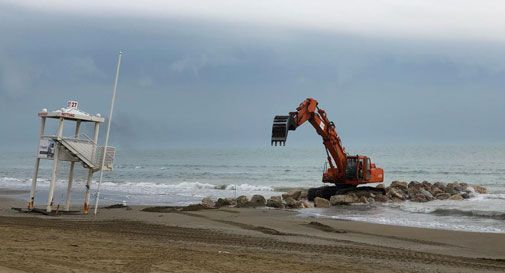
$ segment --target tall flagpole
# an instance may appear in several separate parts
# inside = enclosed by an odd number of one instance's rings
[[[98,214],[97,213],[98,206],[100,194],[100,187],[102,182],[103,176],[103,168],[105,164],[106,155],[108,144],[112,117],[114,106],[117,87],[120,69],[122,53],[122,51],[120,51],[118,57],[118,61],[117,63],[115,79],[113,89],[112,99],[110,109],[108,122],[107,127],[105,142],[103,153],[102,162],[101,160],[100,174],[99,179],[97,187],[97,192],[95,202],[94,211],[94,215]]]

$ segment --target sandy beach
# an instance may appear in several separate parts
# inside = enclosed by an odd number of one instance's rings
[[[382,225],[358,222],[300,217],[296,211],[267,209],[248,209],[226,208],[196,211],[182,211],[167,209],[156,212],[144,212],[142,206],[129,208],[101,209],[97,217],[78,215],[45,216],[38,214],[19,213],[10,208],[24,206],[23,201],[9,197],[20,192],[4,191],[0,193],[1,198],[0,205],[0,272],[501,272],[505,271],[505,234],[463,232]]]

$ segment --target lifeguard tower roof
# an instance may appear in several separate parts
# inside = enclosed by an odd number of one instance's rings
[[[61,118],[65,119],[72,120],[87,122],[97,122],[101,123],[104,122],[104,118],[100,114],[92,115],[78,109],[78,101],[69,101],[66,108],[62,108],[58,110],[48,112],[47,109],[43,109],[37,114],[41,117],[53,118],[57,119]]]

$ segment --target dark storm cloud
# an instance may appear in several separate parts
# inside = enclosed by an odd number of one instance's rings
[[[57,14],[5,5],[0,11],[0,112],[3,117],[15,113],[15,117],[4,121],[0,139],[4,146],[33,144],[37,131],[36,112],[42,108],[59,109],[69,99],[78,99],[84,111],[106,114],[109,105],[116,55],[120,49],[126,51],[122,68],[112,138],[117,145],[146,147],[169,146],[268,145],[273,115],[290,112],[306,97],[316,97],[335,122],[345,142],[372,143],[376,142],[437,141],[501,141],[505,135],[505,128],[500,124],[505,114],[504,100],[505,56],[499,41],[465,42],[460,41],[404,40],[397,38],[381,38],[323,31],[250,24],[232,24],[220,21],[173,18],[99,17],[61,13]],[[291,141],[319,144],[319,140],[308,126],[292,135]]]

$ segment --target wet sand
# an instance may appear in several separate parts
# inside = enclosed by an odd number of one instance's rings
[[[78,215],[45,216],[38,214],[27,214],[14,211],[9,208],[23,206],[24,202],[9,198],[10,193],[0,190],[0,272],[505,272],[505,234],[464,232],[392,226],[330,219],[301,218],[296,211],[265,209],[244,209],[228,208],[194,211],[164,210],[160,212],[144,212],[142,207],[101,209],[97,217]]]

